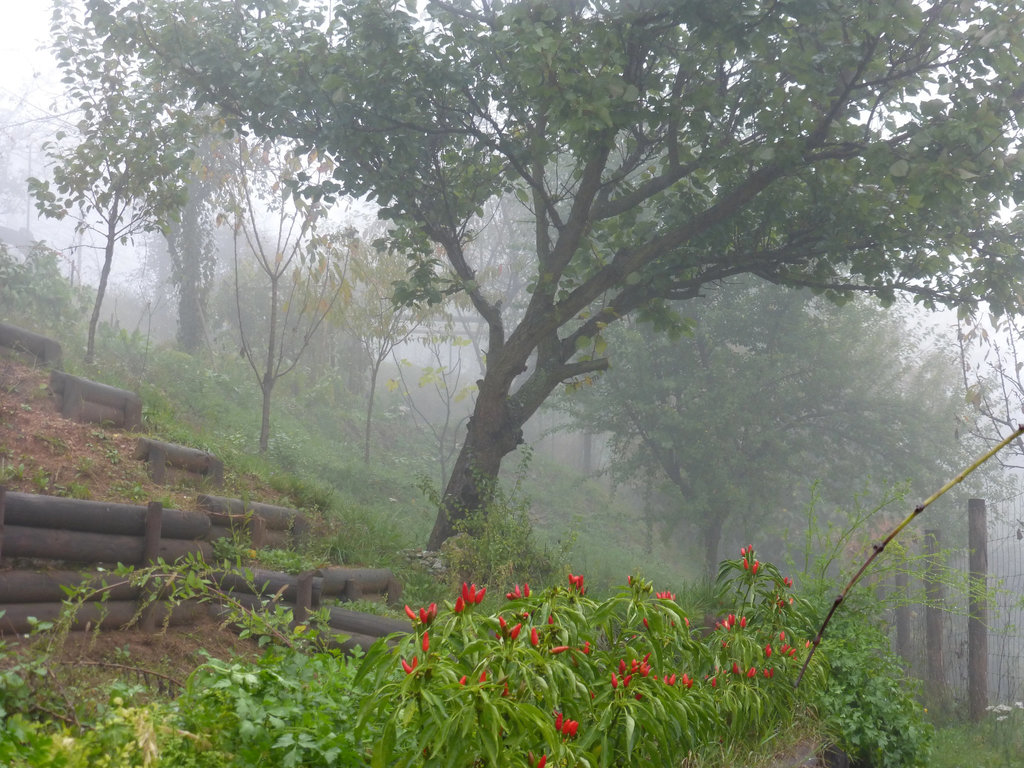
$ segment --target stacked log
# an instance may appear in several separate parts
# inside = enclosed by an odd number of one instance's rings
[[[241,532],[250,537],[254,548],[271,547],[288,547],[305,537],[309,529],[309,523],[305,516],[293,509],[267,504],[250,502],[201,493],[197,498],[197,506],[208,513],[212,524],[210,538],[215,539]]]
[[[108,423],[127,430],[142,430],[142,402],[138,395],[132,392],[54,370],[50,378],[50,388],[57,397],[59,409],[63,417],[85,422]]]
[[[158,484],[169,484],[190,481],[206,482],[216,487],[223,486],[223,462],[211,453],[188,447],[164,442],[144,437],[139,437],[133,458],[148,461],[150,478]]]
[[[85,563],[111,563],[142,564],[158,556],[169,562],[191,553],[198,553],[208,560],[212,558],[212,546],[207,540],[211,523],[204,513],[161,508],[158,521],[154,521],[149,507],[7,492],[0,503],[3,524],[0,551],[4,558],[33,558]],[[147,558],[147,538],[153,551]]]
[[[58,369],[62,366],[62,350],[60,344],[52,339],[12,325],[0,323],[0,351],[17,357],[32,365],[41,366]]]
[[[38,559],[84,563],[123,563],[143,566],[160,558],[168,563],[193,552],[211,563],[213,555],[210,539],[220,534],[212,523],[226,518],[228,526],[249,519],[288,540],[298,530],[305,530],[305,518],[293,510],[261,504],[242,505],[241,501],[209,496],[200,497],[207,508],[214,506],[228,511],[210,513],[165,509],[156,501],[147,507],[8,492],[0,485],[0,560],[14,558]],[[119,629],[137,622],[144,631],[154,631],[158,626],[193,623],[202,607],[196,599],[173,605],[161,599],[159,582],[140,588],[102,573],[65,570],[30,571],[0,570],[0,634],[29,632],[35,623],[59,620],[69,591],[82,595],[69,628]],[[390,604],[400,604],[402,586],[390,570],[333,567],[292,575],[257,569],[243,573],[226,571],[214,574],[213,583],[244,607],[259,610],[269,599],[291,606],[295,623],[301,623],[325,600],[387,599]],[[347,651],[361,645],[364,649],[381,637],[408,629],[405,622],[334,607],[329,608],[329,627],[346,635],[332,644]]]
[[[402,593],[402,586],[400,582],[389,569],[373,569],[332,567],[320,570],[323,580],[322,593],[324,597],[332,597],[347,601],[357,601],[363,599],[385,599],[389,605],[396,606],[401,605]]]

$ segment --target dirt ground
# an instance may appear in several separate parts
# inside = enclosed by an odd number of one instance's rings
[[[9,491],[86,498],[99,501],[142,504],[154,499],[179,509],[195,509],[196,491],[195,487],[157,485],[149,478],[145,462],[133,458],[138,435],[94,424],[76,422],[62,418],[49,387],[49,372],[0,357],[0,484]],[[206,660],[202,650],[221,658],[254,651],[255,646],[212,618],[204,618],[199,625],[170,627],[151,635],[138,630],[68,633],[58,658],[67,667],[107,669],[108,673],[141,676],[140,670],[149,670],[154,681],[164,674],[173,681],[183,682],[194,667]],[[277,503],[277,495],[255,478],[235,478],[243,484],[247,497]],[[22,647],[37,640],[7,636],[2,638],[7,644]],[[0,570],[16,565],[8,560],[0,560]]]

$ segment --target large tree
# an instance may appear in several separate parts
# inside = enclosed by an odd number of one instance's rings
[[[412,2],[357,0],[323,3],[288,0],[154,0],[87,0],[108,47],[145,56],[188,87],[191,99],[217,104],[243,128],[330,153],[338,161],[333,180],[308,193],[369,195],[393,223],[393,243],[411,255],[407,300],[464,291],[488,328],[487,367],[429,544],[435,548],[451,533],[454,520],[485,503],[481,490],[522,438],[522,426],[560,383],[607,368],[594,340],[607,325],[635,311],[668,327],[677,321],[665,302],[698,296],[706,285],[740,274],[842,294],[909,292],[926,304],[964,304],[983,294],[999,308],[1013,303],[1021,281],[1019,220],[1002,214],[1022,183],[1018,120],[1024,80],[1022,2],[855,0],[433,0],[418,15]],[[524,313],[511,321],[466,256],[487,201],[514,191],[533,226],[532,294]]]
[[[953,357],[940,351],[935,339],[918,333],[906,312],[886,311],[862,299],[842,308],[802,291],[745,281],[686,304],[694,327],[677,341],[630,321],[608,333],[615,363],[597,382],[561,399],[579,429],[608,433],[611,475],[618,481],[662,490],[661,519],[669,530],[681,524],[698,532],[708,576],[716,575],[722,540],[744,543],[756,536],[762,545],[781,539],[781,531],[798,520],[783,510],[804,510],[813,490],[823,508],[844,507],[871,483],[874,490],[910,482],[919,494],[954,473],[964,446],[955,437],[956,422],[963,400]]]

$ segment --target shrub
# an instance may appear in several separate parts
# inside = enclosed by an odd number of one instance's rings
[[[822,647],[827,647],[831,668],[827,683],[818,700],[818,710],[826,726],[835,736],[838,745],[849,754],[856,764],[865,768],[914,768],[927,765],[933,728],[926,720],[924,709],[914,698],[920,683],[906,675],[897,656],[890,651],[888,638],[866,613],[845,605],[843,610],[836,613]]]
[[[359,678],[377,692],[365,701],[359,723],[383,729],[373,751],[373,765],[531,766],[556,765],[677,765],[688,756],[727,741],[762,738],[789,720],[800,701],[823,683],[823,662],[817,659],[799,692],[792,687],[807,637],[798,638],[793,627],[808,624],[799,614],[806,606],[790,592],[790,583],[772,565],[755,562],[752,548],[744,548],[743,559],[724,563],[721,578],[736,606],[705,637],[692,626],[670,592],[655,592],[650,582],[634,578],[613,597],[597,603],[586,596],[582,576],[569,575],[569,585],[532,593],[524,584],[508,592],[506,608],[491,616],[479,609],[483,591],[466,584],[451,607],[407,608],[414,632],[390,644],[375,644],[359,671]]]

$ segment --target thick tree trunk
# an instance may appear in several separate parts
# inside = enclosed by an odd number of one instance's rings
[[[703,529],[705,554],[705,571],[708,577],[713,580],[716,578],[718,569],[720,542],[724,523],[727,513],[723,511],[722,513],[713,515],[706,521]]]
[[[429,550],[438,550],[443,542],[454,534],[456,523],[486,506],[499,472],[502,459],[523,443],[522,427],[529,414],[514,416],[509,407],[508,388],[491,387],[485,378],[480,389],[472,416],[467,425],[467,435],[451,472],[434,527],[427,544]]]

